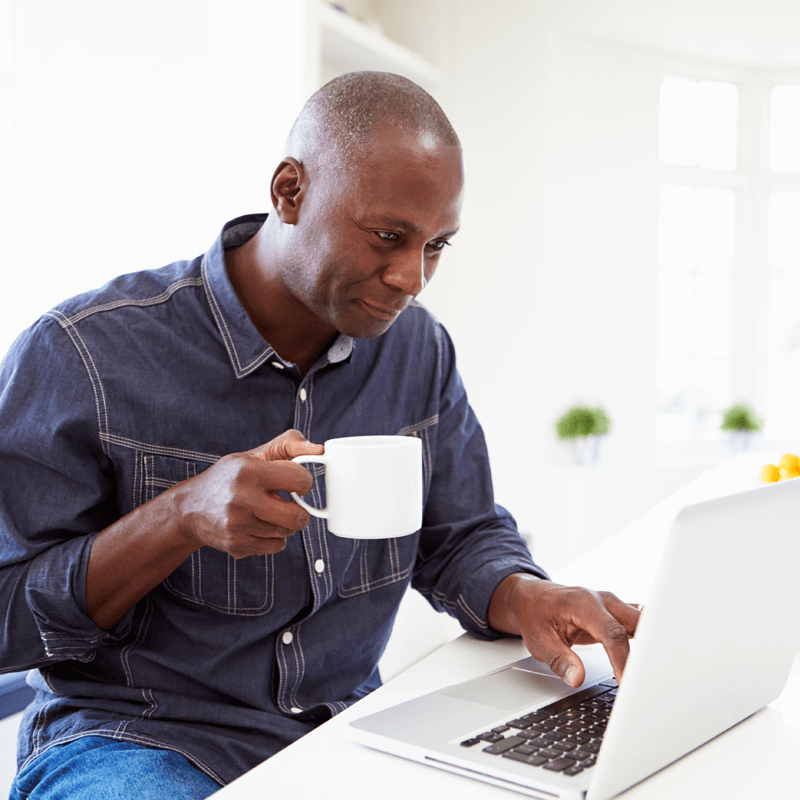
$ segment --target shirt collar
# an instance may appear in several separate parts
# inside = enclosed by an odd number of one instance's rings
[[[267,219],[267,214],[252,214],[239,217],[225,224],[218,238],[202,259],[202,276],[206,293],[215,322],[222,338],[237,378],[244,378],[268,360],[276,361],[287,367],[295,366],[290,362],[283,360],[263,338],[243,307],[230,281],[225,264],[224,251],[240,246],[253,237]],[[325,363],[337,363],[345,360],[353,351],[354,341],[351,337],[339,334],[323,357]]]

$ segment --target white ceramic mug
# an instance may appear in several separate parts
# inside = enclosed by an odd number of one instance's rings
[[[329,530],[340,537],[372,539],[390,538],[413,534],[422,526],[422,453],[421,440],[413,437],[384,435],[344,437],[325,441],[325,455],[302,455],[291,459],[297,463],[321,463],[325,465],[326,508],[320,509],[311,506],[295,493],[290,493],[295,501],[315,516],[325,518]]]

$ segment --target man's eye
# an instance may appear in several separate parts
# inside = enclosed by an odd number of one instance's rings
[[[393,232],[377,231],[378,237],[387,242],[394,242],[399,241],[399,235]]]
[[[428,246],[433,249],[438,251],[442,251],[446,246],[450,246],[450,242],[446,240],[435,240],[437,241],[430,242]]]

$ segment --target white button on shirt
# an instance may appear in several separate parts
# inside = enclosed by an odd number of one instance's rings
[[[286,645],[292,644],[293,639],[293,635],[291,631],[285,631],[282,636],[282,642]]]
[[[323,559],[319,559],[315,561],[314,566],[315,571],[320,574],[324,571],[325,567],[325,563]]]
[[[299,391],[299,395],[301,402],[305,402],[307,398],[307,394],[306,390],[303,386]]]

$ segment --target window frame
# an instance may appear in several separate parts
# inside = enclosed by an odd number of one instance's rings
[[[768,340],[767,316],[769,295],[768,206],[771,192],[778,190],[800,190],[800,173],[774,173],[769,166],[770,121],[770,95],[773,85],[800,85],[800,70],[766,70],[672,62],[662,64],[662,77],[675,76],[698,80],[716,80],[735,84],[739,90],[736,168],[730,171],[702,167],[667,164],[656,155],[658,170],[656,193],[667,184],[733,190],[736,200],[733,276],[734,316],[731,370],[731,402],[751,402],[758,414],[765,414]],[[662,461],[714,461],[730,453],[731,445],[727,437],[721,436],[718,440],[671,442],[655,440],[657,458]]]

